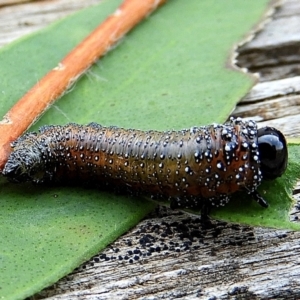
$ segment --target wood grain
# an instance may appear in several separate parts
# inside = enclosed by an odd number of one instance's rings
[[[35,295],[33,299],[159,299],[167,298],[202,299],[295,299],[300,298],[300,233],[291,231],[256,228],[215,221],[212,226],[203,227],[199,223],[197,217],[166,209],[161,207],[132,230],[82,266],[52,286]],[[275,6],[273,13],[263,28],[255,35],[254,39],[239,48],[238,65],[249,70],[260,74],[259,81],[239,103],[233,115],[255,119],[261,127],[267,125],[279,128],[288,136],[300,136],[300,92],[300,2],[296,0],[286,0]],[[100,1],[74,1],[55,0],[51,1],[38,1],[30,3],[4,7],[0,9],[0,24],[3,29],[0,33],[0,46],[5,44],[20,36],[46,25],[55,19],[79,9],[82,6],[91,5]],[[298,221],[300,196],[295,194],[296,205],[291,212],[291,220]]]
[[[300,233],[241,226],[216,221],[211,228],[199,227],[200,234],[189,235],[183,228],[183,223],[190,229],[196,217],[160,208],[155,214],[144,221],[89,262],[53,286],[40,293],[37,297],[52,299],[170,299],[178,298],[193,299],[271,299],[279,298],[292,299],[300,295],[299,260],[300,247],[299,243]],[[129,263],[129,260],[123,261],[118,260],[118,256],[127,254],[137,248],[143,250],[139,241],[145,235],[153,236],[151,247],[155,249],[163,243],[169,246],[168,250],[159,252],[155,251],[148,257]],[[172,232],[165,237],[164,232]],[[115,255],[116,259],[107,260]],[[176,246],[171,250],[171,243]],[[186,247],[187,242],[190,246]],[[119,252],[115,253],[118,248]]]

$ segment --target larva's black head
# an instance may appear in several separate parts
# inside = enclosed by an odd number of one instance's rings
[[[274,128],[270,127],[265,127],[258,130],[258,144],[260,159],[261,171],[264,179],[274,179],[280,176],[285,172],[287,165],[288,157],[287,144],[285,138],[281,132]]]

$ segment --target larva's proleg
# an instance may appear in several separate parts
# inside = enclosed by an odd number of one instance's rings
[[[268,127],[258,130],[255,122],[232,118],[229,122],[222,125],[215,124],[207,126],[193,127],[179,131],[144,131],[111,127],[104,127],[95,123],[84,126],[75,124],[70,124],[63,126],[45,126],[41,128],[39,133],[28,133],[16,140],[12,145],[13,150],[3,171],[3,175],[8,177],[15,181],[51,182],[72,181],[87,181],[116,186],[138,193],[142,192],[157,197],[170,199],[173,207],[202,207],[204,203],[218,206],[227,203],[231,194],[239,190],[243,190],[251,194],[262,206],[267,206],[266,201],[260,196],[256,190],[262,179],[272,179],[282,175],[286,168],[288,156],[285,138],[278,130]]]

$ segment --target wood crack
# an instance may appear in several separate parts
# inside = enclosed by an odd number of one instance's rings
[[[36,295],[31,299],[168,299],[173,298],[196,299],[300,299],[300,243],[300,233],[283,230],[266,229],[214,221],[213,226],[205,227],[201,225],[197,216],[191,216],[161,207],[136,227],[54,285]],[[260,126],[270,126],[279,127],[287,136],[300,136],[299,120],[300,82],[300,0],[286,0],[277,8],[272,18],[254,38],[239,49],[238,65],[260,74],[259,83],[243,98],[233,114],[258,120]],[[77,1],[68,1],[57,0],[53,1],[41,1],[1,8],[0,15],[4,28],[0,33],[0,46],[24,34],[40,28],[53,20],[76,10],[84,6],[99,2],[95,0]],[[291,213],[291,219],[299,223],[300,199],[299,193],[294,194],[296,204]],[[294,191],[300,191],[299,185]]]

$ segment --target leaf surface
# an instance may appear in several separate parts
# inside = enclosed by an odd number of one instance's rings
[[[42,125],[74,122],[84,124],[93,121],[101,124],[144,129],[177,129],[225,121],[238,101],[254,83],[250,76],[233,70],[230,66],[233,45],[240,41],[261,16],[267,1],[225,1],[171,0],[165,5],[139,25],[102,59],[93,66],[59,101],[55,103],[31,129],[35,130]],[[7,299],[20,299],[32,294],[56,281],[133,226],[154,207],[152,203],[138,198],[120,196],[91,189],[75,187],[56,187],[34,186],[30,184],[14,185],[1,178],[0,185],[2,196],[0,200],[0,242],[0,297]],[[11,44],[0,51],[0,86],[1,96],[0,111],[3,116],[13,104],[50,69],[54,68],[63,57],[121,3],[116,0],[108,0],[97,6],[85,10],[54,24],[39,32]]]

